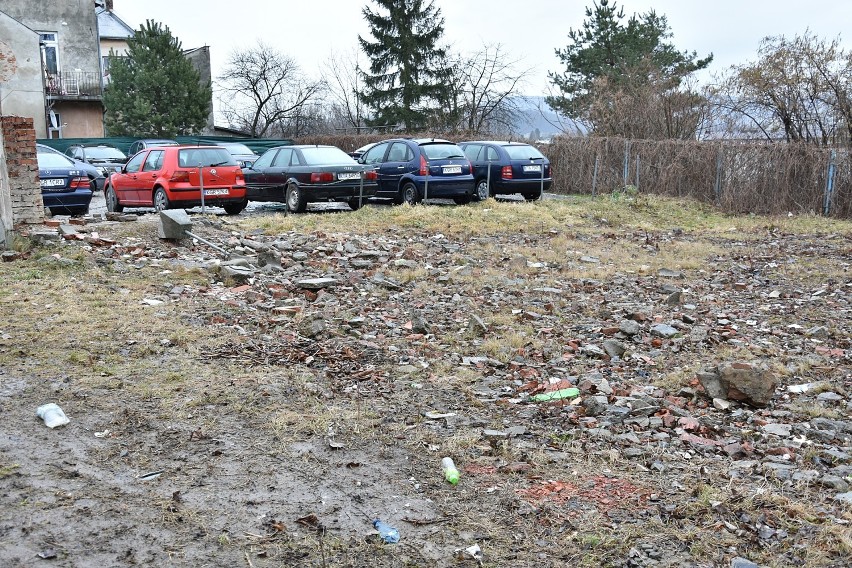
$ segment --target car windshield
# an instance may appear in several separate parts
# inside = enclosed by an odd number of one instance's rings
[[[37,151],[37,158],[38,166],[40,169],[49,168],[60,168],[74,167],[74,161],[60,154],[49,151]]]
[[[425,144],[421,146],[425,154],[428,159],[438,159],[461,158],[465,157],[463,152],[456,144],[437,143],[435,144]]]
[[[508,145],[503,147],[512,160],[522,160],[534,158],[535,159],[541,159],[545,157],[534,147],[527,145]]]
[[[251,155],[255,153],[245,145],[240,143],[222,143],[217,145],[219,145],[227,149],[231,154],[236,155]]]
[[[178,161],[180,167],[192,167],[231,166],[236,166],[238,165],[230,153],[224,148],[184,148],[179,150]]]
[[[355,164],[354,160],[347,154],[341,150],[335,147],[314,147],[310,148],[302,148],[301,152],[306,162],[306,165],[323,165],[346,164]]]
[[[127,158],[121,151],[116,148],[103,146],[98,146],[96,147],[86,147],[84,150],[87,158],[102,159],[114,159],[123,160]]]

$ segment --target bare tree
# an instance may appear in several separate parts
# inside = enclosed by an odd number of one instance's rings
[[[359,128],[364,126],[367,109],[357,94],[362,87],[361,70],[364,66],[360,57],[362,52],[356,48],[346,52],[340,53],[333,52],[323,67],[328,86],[328,94],[326,106],[327,119],[334,128]]]
[[[839,39],[827,41],[807,32],[792,39],[781,36],[764,38],[759,46],[757,62],[732,67],[715,88],[714,103],[728,113],[727,126],[738,129],[737,134],[756,133],[767,139],[780,139],[790,142],[803,142],[824,145],[850,142],[852,138],[852,100],[849,93],[852,88],[852,53],[842,50]]]
[[[522,67],[521,60],[508,58],[501,44],[487,44],[474,53],[464,55],[460,54],[449,57],[448,68],[454,69],[453,90],[445,105],[444,120],[454,128],[475,132],[488,132],[511,131],[518,118],[519,109],[515,99],[529,74],[529,70]]]
[[[320,80],[314,80],[304,76],[297,62],[293,59],[259,41],[255,47],[232,51],[224,72],[220,77],[222,88],[221,102],[223,113],[231,126],[245,131],[255,137],[264,137],[273,129],[279,132],[286,132],[291,121],[301,123],[306,115],[305,108],[318,99],[324,90],[326,84]]]

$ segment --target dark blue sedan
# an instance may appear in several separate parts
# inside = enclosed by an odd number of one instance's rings
[[[39,178],[44,206],[50,210],[52,214],[63,214],[80,215],[88,213],[92,195],[91,184],[86,172],[76,166],[73,160],[55,152],[37,148],[37,159],[39,170]]]
[[[468,203],[476,197],[471,162],[467,159],[459,146],[446,140],[436,139],[392,139],[381,142],[370,148],[359,158],[359,163],[374,167],[378,175],[378,190],[375,197],[392,199],[397,204],[405,203],[414,204],[424,199],[439,198],[453,199],[457,204]]]
[[[520,194],[527,200],[536,200],[540,198],[543,191],[548,191],[552,183],[550,163],[535,147],[524,143],[500,141],[471,141],[458,144],[474,165],[477,193],[477,198],[482,199],[499,194]]]

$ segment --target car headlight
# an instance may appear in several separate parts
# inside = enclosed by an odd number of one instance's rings
[[[101,175],[105,177],[112,173],[112,169],[110,168],[100,166],[95,168],[100,172]]]

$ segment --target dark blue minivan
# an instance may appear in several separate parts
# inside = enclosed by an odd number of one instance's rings
[[[537,148],[525,143],[501,141],[472,141],[459,144],[474,167],[477,198],[482,199],[499,194],[520,194],[527,200],[536,200],[540,198],[543,191],[548,191],[552,184],[550,162]]]
[[[407,203],[416,204],[424,199],[439,198],[453,199],[458,205],[468,203],[476,197],[472,165],[458,145],[447,140],[431,139],[392,139],[383,141],[368,149],[359,159],[359,163],[375,168],[378,176],[378,188],[375,197],[392,199],[397,204]]]

